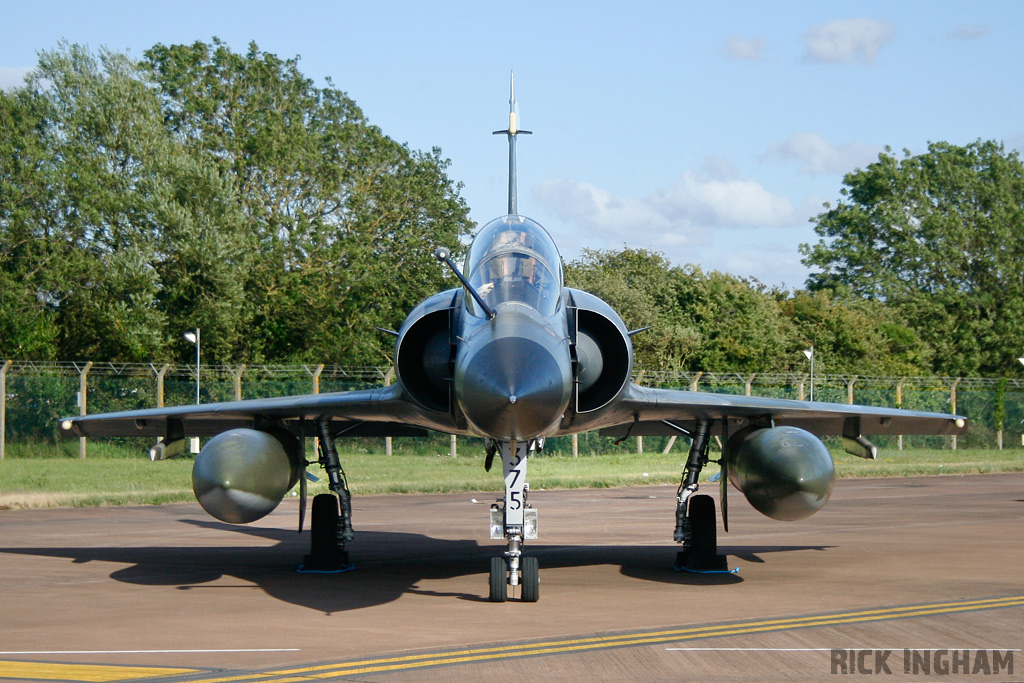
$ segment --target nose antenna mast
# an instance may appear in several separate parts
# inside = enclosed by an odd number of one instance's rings
[[[508,215],[517,215],[517,181],[516,158],[516,136],[520,134],[532,134],[531,131],[518,129],[515,108],[514,79],[514,72],[510,76],[510,103],[509,124],[507,130],[493,131],[495,135],[503,134],[507,135],[509,144],[509,171],[508,194]]]

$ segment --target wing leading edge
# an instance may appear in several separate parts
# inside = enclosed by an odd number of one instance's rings
[[[333,422],[349,423],[350,428],[343,431],[352,436],[407,436],[424,434],[424,428],[440,428],[437,415],[427,415],[404,396],[400,384],[382,388],[341,392],[245,400],[229,402],[137,410],[64,418],[59,425],[65,434],[89,437],[137,436],[173,439],[189,436],[212,436],[236,427],[258,427],[262,423],[307,423],[304,433],[315,434],[317,420],[327,416]]]
[[[699,420],[710,420],[719,434],[724,420],[751,423],[770,420],[774,425],[795,426],[820,436],[849,434],[854,426],[859,435],[957,435],[964,431],[967,422],[964,416],[871,406],[799,401],[787,399],[755,397],[642,387],[634,384],[630,386],[620,405],[634,416],[632,421],[602,429],[602,433],[610,435],[674,435],[679,433],[679,427],[689,430]]]

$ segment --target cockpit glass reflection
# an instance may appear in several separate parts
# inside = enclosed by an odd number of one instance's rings
[[[485,226],[477,236],[467,256],[466,267],[471,283],[491,308],[508,301],[524,303],[534,308],[543,315],[551,315],[557,309],[562,289],[562,277],[561,260],[551,238],[543,228],[528,219],[515,216],[506,216]],[[470,300],[471,311],[475,307]]]

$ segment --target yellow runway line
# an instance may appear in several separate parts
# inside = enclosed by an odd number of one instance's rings
[[[636,632],[609,636],[599,636],[430,653],[369,659],[258,673],[236,675],[198,680],[189,683],[237,683],[243,681],[263,683],[294,683],[299,681],[393,671],[522,657],[590,651],[627,646],[659,644],[716,637],[824,626],[871,622],[1018,606],[1024,606],[1024,595],[1001,598],[955,602],[948,602],[817,615],[665,630]]]
[[[196,669],[185,669],[97,665],[47,663],[15,661],[0,661],[0,679],[17,679],[103,683],[161,677],[178,676],[197,673]]]

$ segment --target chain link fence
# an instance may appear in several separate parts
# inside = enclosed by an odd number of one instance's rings
[[[751,374],[638,370],[633,378],[643,385],[724,393],[799,399],[861,404],[963,414],[970,419],[969,431],[954,443],[947,437],[877,437],[881,448],[920,447],[992,448],[1024,446],[1024,380],[1004,378],[878,377],[847,375],[816,375],[812,381],[807,374]],[[5,444],[51,442],[59,440],[58,419],[63,416],[195,403],[197,380],[196,365],[0,361],[0,458]],[[232,400],[338,391],[379,386],[390,381],[394,374],[390,367],[355,367],[320,365],[270,365],[202,366],[198,378],[199,400],[203,403]]]

